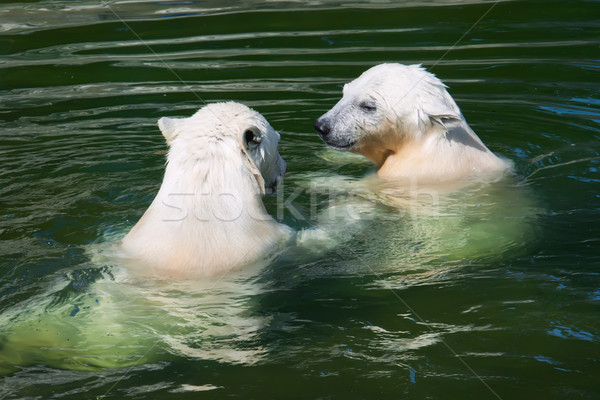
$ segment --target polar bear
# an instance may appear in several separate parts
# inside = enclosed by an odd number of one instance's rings
[[[316,121],[315,128],[322,139],[334,149],[362,154],[376,164],[378,177],[396,180],[409,180],[423,184],[449,183],[474,178],[492,181],[511,169],[511,163],[496,156],[488,149],[469,126],[443,83],[419,65],[407,65],[392,63],[386,63],[372,67],[356,79],[343,87],[343,97],[335,106]]]
[[[258,260],[277,243],[286,240],[290,234],[290,229],[274,220],[266,211],[260,196],[275,188],[285,174],[286,164],[278,152],[280,136],[261,114],[239,103],[225,102],[207,105],[188,118],[160,118],[158,125],[169,146],[166,169],[160,190],[146,212],[120,243],[122,261],[136,271],[163,276],[211,276],[227,272]]]
[[[539,210],[528,189],[513,172],[512,163],[493,154],[471,129],[442,82],[419,65],[381,64],[369,69],[356,79],[344,86],[342,99],[316,121],[315,128],[324,142],[334,149],[363,155],[377,166],[377,173],[360,179],[339,174],[312,181],[309,188],[318,193],[340,192],[329,196],[335,199],[317,218],[321,237],[331,238],[332,245],[340,246],[346,242],[350,250],[359,237],[377,237],[370,244],[370,253],[378,255],[380,264],[392,265],[396,259],[402,265],[414,260],[416,266],[433,265],[439,260],[466,260],[499,255],[510,250],[514,255],[519,247],[525,248],[533,234],[534,220]],[[301,236],[311,244],[316,234],[312,233]],[[345,163],[353,162],[354,157],[341,157]]]

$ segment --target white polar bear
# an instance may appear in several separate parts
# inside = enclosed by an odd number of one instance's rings
[[[311,181],[310,189],[320,194],[335,191],[346,195],[337,196],[326,210],[318,215],[319,231],[301,233],[300,238],[309,244],[322,237],[332,238],[330,247],[356,242],[356,237],[377,237],[370,244],[370,253],[378,255],[380,265],[409,264],[411,259],[418,268],[447,260],[469,260],[518,251],[528,245],[533,234],[534,221],[539,210],[528,190],[512,173],[512,163],[493,154],[471,129],[442,82],[419,65],[383,64],[371,68],[344,87],[342,99],[316,121],[315,128],[323,140],[333,149],[362,154],[377,166],[377,175],[359,179],[338,175]],[[345,162],[352,162],[352,158],[344,158]]]
[[[266,190],[273,189],[286,173],[286,163],[278,153],[279,135],[259,113],[239,103],[227,102],[207,105],[189,118],[160,118],[158,125],[169,146],[168,160],[161,188],[147,211],[120,243],[122,260],[127,265],[134,265],[134,270],[161,276],[214,276],[240,267],[259,259],[277,243],[286,240],[290,234],[290,228],[276,222],[266,211],[261,199]]]
[[[487,180],[497,178],[511,168],[511,164],[493,154],[483,143],[468,125],[455,102],[446,90],[446,86],[438,79],[419,65],[382,64],[371,68],[343,88],[343,97],[333,108],[317,120],[315,128],[323,140],[330,146],[336,149],[362,154],[376,164],[378,177],[399,180],[409,180],[423,184],[449,183],[472,178]]]

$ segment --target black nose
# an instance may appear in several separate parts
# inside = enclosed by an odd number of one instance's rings
[[[319,118],[316,122],[314,126],[315,130],[318,132],[321,137],[325,137],[326,136],[330,133],[331,129],[331,127],[328,120],[323,118]]]

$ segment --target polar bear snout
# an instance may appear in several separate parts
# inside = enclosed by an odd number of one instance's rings
[[[318,132],[319,136],[323,139],[330,133],[331,129],[331,125],[329,120],[323,117],[319,118],[318,118],[314,126],[315,130]]]
[[[339,119],[339,115],[330,116],[330,111],[319,118],[317,120],[314,126],[315,129],[323,141],[329,146],[337,150],[345,151],[349,150],[356,145],[357,139],[354,134],[354,130],[349,127],[340,126]]]

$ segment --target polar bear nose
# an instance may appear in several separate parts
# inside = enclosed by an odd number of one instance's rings
[[[323,118],[318,118],[314,126],[315,129],[321,137],[325,137],[326,136],[330,133],[331,129],[331,127],[328,120]]]

